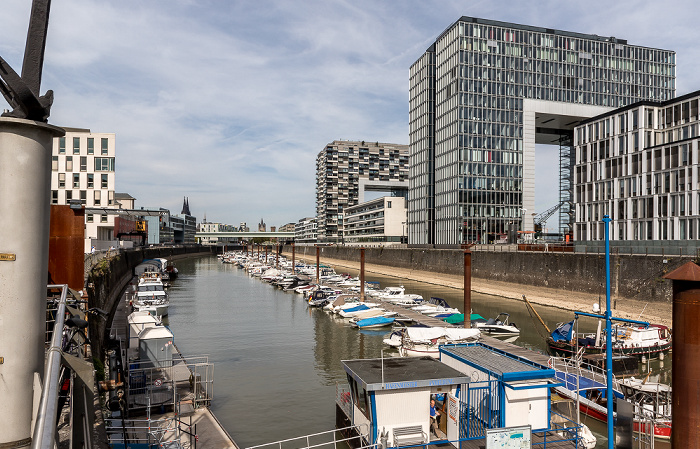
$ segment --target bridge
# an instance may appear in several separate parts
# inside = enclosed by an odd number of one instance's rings
[[[243,239],[258,238],[282,239],[293,240],[295,236],[295,232],[267,232],[255,231],[245,232],[224,231],[220,232],[195,232],[195,239],[200,238],[239,238]]]

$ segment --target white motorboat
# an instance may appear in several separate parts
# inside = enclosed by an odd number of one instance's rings
[[[389,338],[383,340],[384,343],[398,349],[401,356],[417,357],[428,356],[435,358],[439,358],[439,346],[443,344],[465,343],[477,340],[480,336],[480,331],[477,329],[408,327],[396,330],[391,334]]]
[[[168,314],[169,300],[168,296],[164,289],[164,285],[160,273],[150,272],[145,272],[139,280],[132,303],[134,310],[148,312],[156,316],[164,316]]]
[[[516,335],[520,333],[520,329],[513,323],[509,323],[509,314],[504,312],[499,314],[496,318],[483,319],[477,319],[471,321],[473,327],[478,329],[485,333],[493,335]]]

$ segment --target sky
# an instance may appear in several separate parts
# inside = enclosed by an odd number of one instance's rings
[[[251,228],[263,218],[269,228],[315,215],[315,157],[332,140],[361,140],[408,144],[408,70],[440,33],[463,15],[625,39],[631,44],[677,51],[677,96],[700,89],[700,31],[697,26],[700,2],[689,0],[667,2],[634,0],[573,2],[553,1],[308,0],[54,0],[52,4],[41,91],[54,90],[50,124],[116,133],[116,191],[129,193],[137,199],[136,207],[165,207],[178,214],[187,196],[192,213],[200,220],[237,225],[245,221]],[[31,0],[2,0],[0,19],[0,54],[17,72],[21,71]],[[557,155],[550,146],[537,148],[536,192],[538,213],[556,203],[558,186],[550,173],[557,170]]]

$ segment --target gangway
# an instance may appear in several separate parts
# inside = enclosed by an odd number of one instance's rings
[[[366,424],[360,424],[326,431],[264,444],[247,447],[246,449],[313,449],[332,446],[334,449],[338,449],[338,443],[344,443],[339,447],[342,449],[349,445],[358,449],[367,449],[376,447],[376,445],[366,446],[362,444],[363,436],[367,435],[370,427]],[[338,439],[338,433],[354,435],[350,437]],[[320,439],[324,439],[332,437],[332,440],[312,443],[313,440]],[[360,445],[356,446],[349,443],[354,440],[360,440]]]

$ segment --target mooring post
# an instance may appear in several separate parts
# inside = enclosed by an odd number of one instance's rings
[[[468,246],[464,251],[464,287],[464,302],[463,306],[464,314],[464,328],[470,328],[471,326],[470,320],[471,310],[471,251]]]
[[[320,247],[317,245],[315,245],[316,249],[316,283],[318,284],[320,281]]]
[[[361,246],[360,251],[360,297],[361,301],[365,301],[365,248]]]
[[[696,447],[700,437],[700,382],[700,358],[697,353],[697,349],[700,345],[700,328],[697,324],[700,317],[700,267],[693,262],[689,262],[662,277],[673,281],[673,299],[672,310],[673,334],[672,379],[672,398],[673,422],[671,438],[673,448],[681,448]]]
[[[294,275],[296,273],[295,264],[295,244],[293,241],[291,245],[292,247],[292,271]]]

